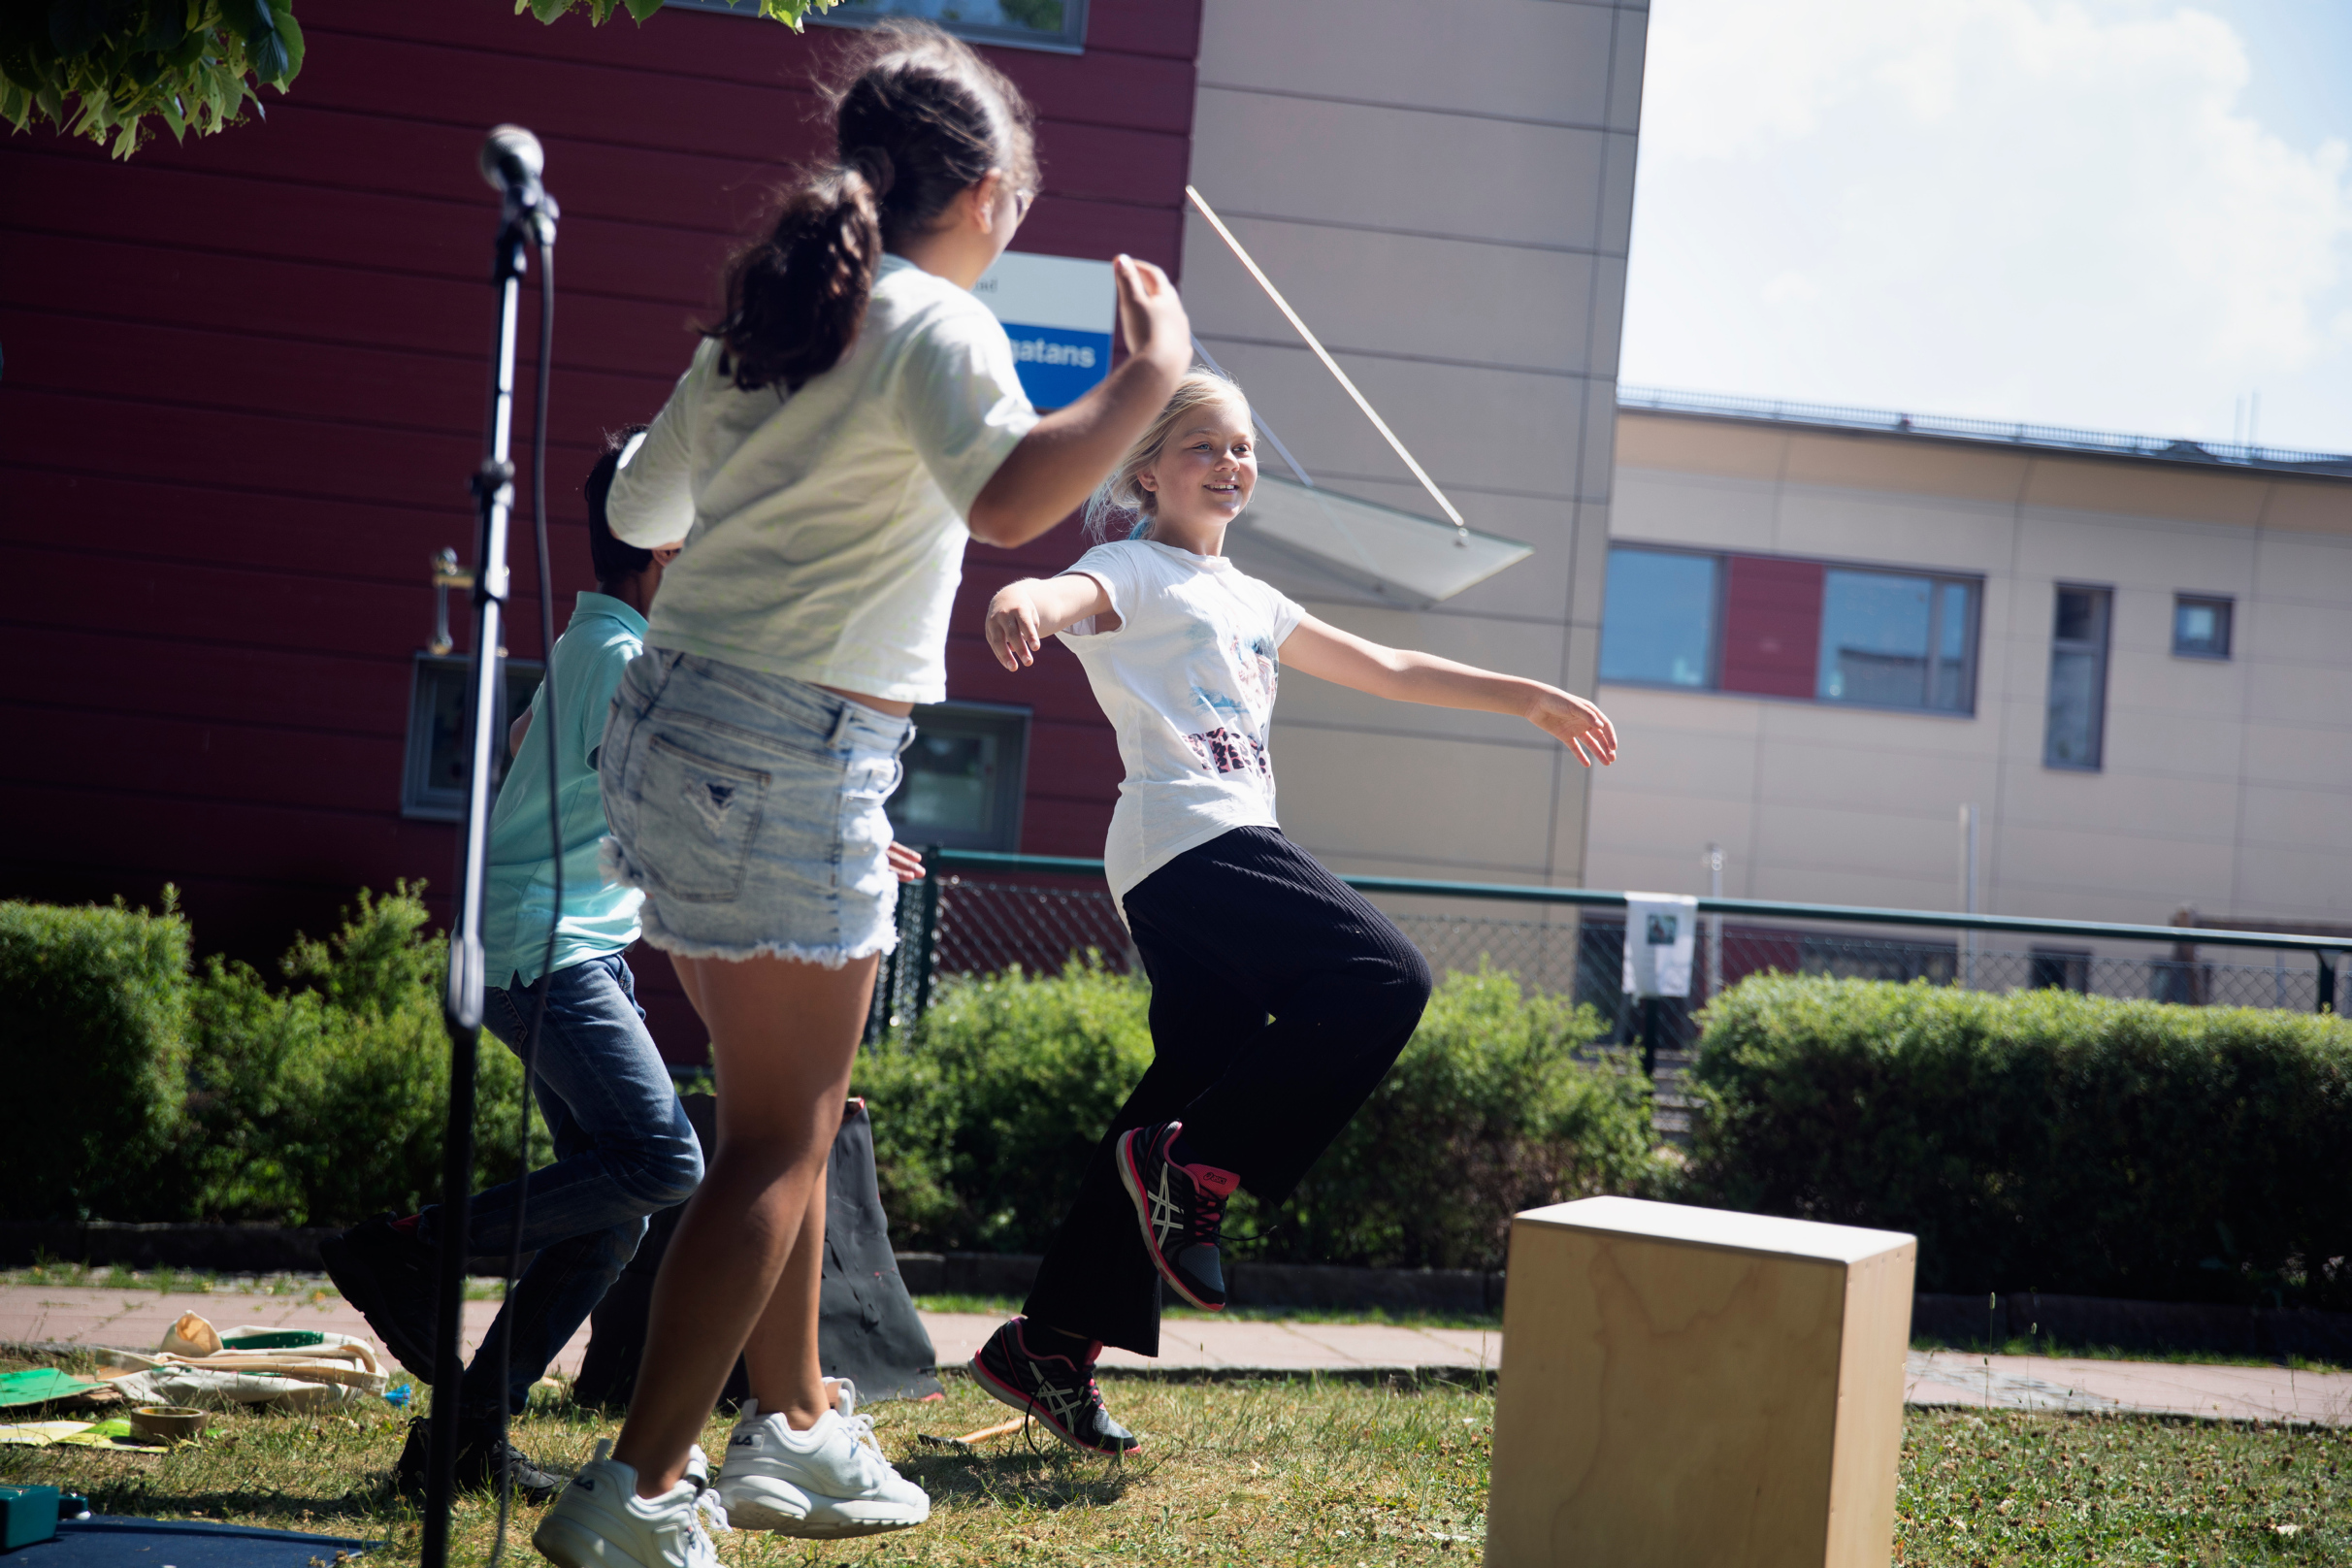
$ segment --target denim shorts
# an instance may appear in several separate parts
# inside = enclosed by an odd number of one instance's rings
[[[883,806],[901,777],[899,755],[914,736],[912,724],[800,681],[673,650],[651,648],[630,665],[613,701],[598,765],[609,834],[601,847],[606,878],[644,889],[643,939],[680,957],[741,960],[764,954],[834,967],[895,947],[897,882],[885,856],[893,833]]]

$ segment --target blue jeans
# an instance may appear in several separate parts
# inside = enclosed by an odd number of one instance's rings
[[[647,1228],[646,1216],[687,1199],[702,1178],[703,1162],[699,1142],[635,999],[633,974],[619,954],[611,954],[564,967],[527,988],[486,990],[485,1026],[519,1056],[540,990],[548,992],[532,1087],[552,1135],[557,1160],[529,1174],[521,1248],[536,1255],[499,1314],[514,1321],[504,1398],[510,1413],[520,1413],[533,1387],[633,1258]],[[515,1181],[477,1193],[469,1210],[469,1252],[475,1257],[504,1256],[513,1244]],[[496,1348],[499,1322],[460,1382],[458,1409],[470,1417],[494,1412],[500,1399]],[[428,1209],[419,1233],[431,1240],[435,1210]],[[512,1158],[509,1138],[500,1137],[498,1160]]]
[[[897,887],[886,854],[893,835],[884,804],[902,778],[899,755],[913,737],[912,724],[803,682],[673,650],[652,648],[626,668],[604,730],[598,775],[610,833],[601,847],[606,878],[645,889],[639,916],[646,943],[683,957],[738,960],[768,954],[833,968],[895,947]]]

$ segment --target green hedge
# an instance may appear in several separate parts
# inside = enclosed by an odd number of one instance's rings
[[[1695,1073],[1706,1098],[1682,1193],[1694,1202],[1913,1231],[1920,1238],[1918,1288],[1933,1291],[2026,1290],[2139,1298],[2352,1305],[2352,1026],[2331,1017],[2248,1009],[2198,1008],[2040,991],[2002,996],[1925,985],[1769,976],[1748,980],[1707,1008]]]
[[[0,902],[0,1065],[14,1109],[0,1140],[0,1187],[11,1218],[135,1210],[149,1200],[142,1185],[180,1129],[189,1031],[188,929],[168,897],[161,913],[104,907],[72,909]]]
[[[1576,1052],[1604,1032],[1598,1015],[1547,996],[1524,996],[1509,974],[1453,975],[1440,987],[1397,1067],[1289,1201],[1269,1213],[1244,1193],[1232,1205],[1227,1227],[1243,1257],[1408,1266],[1500,1266],[1510,1214],[1527,1205],[1636,1188],[1654,1177],[1647,1082],[1620,1060],[1580,1062]],[[852,1089],[871,1100],[884,1202],[901,1249],[1041,1251],[1073,1196],[1089,1154],[1151,1059],[1146,982],[1074,964],[1056,977],[1002,976],[947,982],[915,1033],[892,1038],[860,1059]]]
[[[20,1134],[0,1139],[0,1177],[13,1218],[258,1221],[341,1225],[387,1207],[405,1212],[438,1192],[446,1105],[448,1044],[440,1017],[445,951],[414,888],[375,898],[364,890],[336,935],[322,942],[299,937],[279,964],[287,985],[274,988],[249,966],[214,959],[191,971],[189,929],[168,896],[162,912],[0,903],[0,992],[25,1002],[0,1011],[0,1060],[29,1115]],[[485,1033],[480,1052],[474,1129],[476,1183],[503,1179],[513,1172],[522,1072],[514,1056]],[[534,1122],[537,1159],[547,1158],[546,1132]]]
[[[1146,984],[1073,963],[1058,977],[1026,977],[1018,968],[996,977],[945,980],[916,1031],[892,1035],[858,1059],[851,1089],[870,1101],[883,1203],[899,1249],[1040,1252],[1072,1198],[1086,1159],[1152,1058]]]
[[[439,1196],[447,1109],[448,1040],[441,1010],[447,949],[415,891],[405,887],[376,898],[364,890],[337,934],[324,942],[299,937],[279,964],[289,987],[274,990],[250,966],[212,960],[195,990],[196,1045],[190,1063],[186,1134],[176,1156],[179,1171],[203,1218],[274,1220],[296,1225],[343,1225],[387,1208],[404,1213]],[[520,1060],[485,1030],[477,1052],[474,1168],[476,1189],[515,1174]],[[534,1163],[552,1157],[546,1131],[534,1116]]]

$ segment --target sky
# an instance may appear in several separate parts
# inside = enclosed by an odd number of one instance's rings
[[[1652,0],[1620,379],[1627,384],[2228,441],[2251,432],[2264,446],[2352,453],[2352,3],[2326,0]]]

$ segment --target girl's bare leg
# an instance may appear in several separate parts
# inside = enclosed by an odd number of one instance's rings
[[[700,993],[700,975],[699,961],[685,959],[672,954],[668,956],[680,986],[699,1017],[702,1017],[707,1029],[707,1019]]]
[[[821,1277],[826,1164],[838,1125],[879,960],[869,957],[833,969],[778,959],[677,961],[682,977],[711,1031],[719,1088],[719,1137],[702,1184],[687,1206],[659,1272],[649,1314],[647,1345],[633,1401],[612,1456],[637,1470],[639,1495],[658,1496],[675,1485],[739,1352],[748,1354],[754,1394],[763,1413],[782,1413],[797,1430],[812,1425],[829,1403],[817,1355],[818,1290]]]

